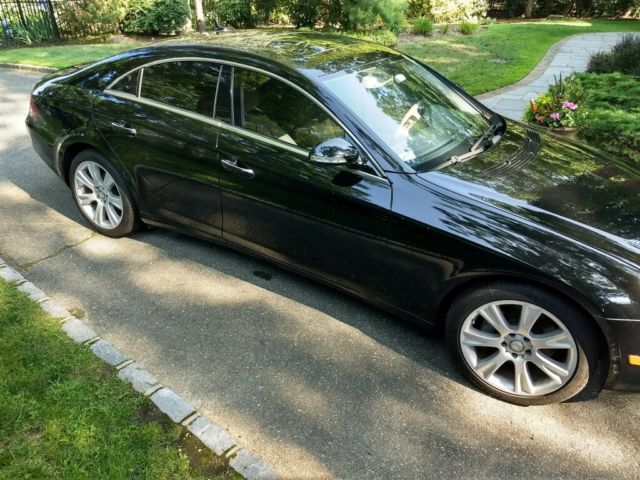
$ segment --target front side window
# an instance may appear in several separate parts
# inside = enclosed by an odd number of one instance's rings
[[[220,65],[211,62],[189,61],[176,61],[157,64],[144,68],[141,89],[141,97],[163,103],[168,105],[204,115],[209,117],[213,117],[214,102],[216,87],[220,70]]]
[[[303,94],[281,81],[252,70],[235,68],[233,78],[233,105],[232,120],[235,125],[278,140],[309,150],[319,143],[332,138],[344,137],[345,133],[320,107]]]
[[[327,77],[324,83],[336,96],[373,130],[382,141],[402,160],[416,170],[429,169],[463,145],[471,144],[487,128],[488,122],[479,110],[423,67],[407,59],[387,58],[363,66],[358,69]]]
[[[139,70],[136,70],[120,79],[115,85],[111,87],[111,90],[114,90],[132,95],[137,95],[138,82]]]

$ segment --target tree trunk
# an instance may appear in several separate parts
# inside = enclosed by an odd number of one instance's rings
[[[200,33],[205,33],[206,31],[204,12],[203,4],[203,0],[194,0],[196,17],[197,25],[197,31]]]
[[[531,18],[532,16],[535,0],[527,0],[525,7],[525,17],[527,18]]]

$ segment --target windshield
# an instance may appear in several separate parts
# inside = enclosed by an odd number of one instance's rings
[[[490,123],[476,108],[424,68],[410,59],[384,59],[367,65],[355,71],[345,72],[327,78],[324,82],[329,89],[376,133],[379,138],[402,160],[416,170],[424,170],[435,166],[455,153],[459,153],[462,146],[467,150]]]

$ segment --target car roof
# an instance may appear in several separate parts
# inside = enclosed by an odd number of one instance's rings
[[[242,55],[259,56],[292,68],[311,78],[352,69],[356,67],[382,58],[401,55],[396,51],[382,45],[341,35],[313,32],[301,32],[286,30],[254,30],[238,32],[228,32],[184,39],[170,40],[152,45],[150,49],[170,49],[181,50],[186,47],[202,52],[203,56],[214,54],[222,49],[236,52]]]

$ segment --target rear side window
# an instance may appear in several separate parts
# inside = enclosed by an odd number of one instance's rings
[[[115,85],[111,87],[111,90],[115,90],[121,92],[133,95],[137,95],[138,79],[139,74],[139,70],[138,70],[127,75],[118,81]]]
[[[342,137],[346,134],[319,106],[297,90],[278,80],[255,71],[235,67],[233,83],[233,121],[235,125],[309,150],[320,142],[337,137]]]
[[[141,97],[163,103],[168,105],[204,115],[209,117],[213,117],[214,102],[216,87],[220,70],[220,65],[210,62],[188,61],[176,61],[163,63],[144,68],[141,89]]]

